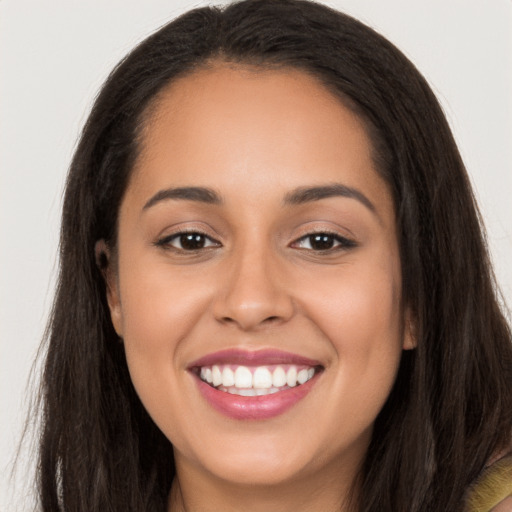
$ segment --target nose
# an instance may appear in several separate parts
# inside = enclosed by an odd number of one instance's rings
[[[217,321],[226,324],[233,324],[245,331],[251,331],[272,324],[280,324],[289,320],[294,315],[294,304],[292,298],[287,289],[285,273],[282,268],[282,263],[278,262],[277,258],[258,250],[248,248],[226,262],[227,272],[218,276],[220,284],[219,291],[214,303],[214,315]]]

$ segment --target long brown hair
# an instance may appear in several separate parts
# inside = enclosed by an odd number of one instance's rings
[[[105,298],[104,282],[93,253],[96,240],[104,238],[115,247],[118,211],[137,152],[144,116],[158,92],[173,79],[216,60],[302,69],[316,76],[364,121],[372,141],[376,166],[391,188],[397,213],[405,302],[414,315],[417,349],[404,353],[396,383],[377,420],[362,474],[361,512],[433,512],[462,510],[464,491],[492,455],[510,443],[512,423],[512,335],[501,311],[478,212],[464,166],[438,102],[424,79],[402,53],[381,36],[355,19],[315,3],[301,0],[247,0],[222,8],[208,7],[190,11],[146,39],[117,66],[103,86],[85,126],[68,174],[62,220],[59,282],[47,336],[47,355],[42,388],[43,407],[39,465],[40,496],[43,511],[129,511],[164,510],[174,471],[172,446],[146,413],[130,381],[122,345],[112,327]]]

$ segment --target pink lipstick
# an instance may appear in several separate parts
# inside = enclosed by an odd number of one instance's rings
[[[323,368],[320,362],[294,354],[275,350],[266,350],[252,351],[232,349],[210,354],[194,362],[189,366],[189,370],[195,377],[199,390],[208,403],[218,411],[227,416],[236,419],[267,419],[282,414],[305,397],[315,384]]]

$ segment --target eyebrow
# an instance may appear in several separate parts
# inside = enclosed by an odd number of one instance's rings
[[[356,189],[342,184],[337,183],[325,185],[309,187],[300,187],[293,190],[286,194],[284,198],[284,204],[289,205],[299,205],[333,197],[342,197],[355,199],[361,203],[372,212],[378,214],[374,205],[363,193]],[[211,188],[203,187],[190,186],[186,187],[167,188],[159,191],[148,200],[142,208],[146,210],[162,201],[171,200],[186,200],[218,205],[223,203],[221,196]]]
[[[372,212],[377,214],[375,206],[363,193],[356,189],[342,184],[336,183],[337,184],[332,184],[310,187],[300,187],[286,194],[284,201],[285,204],[298,205],[333,197],[342,197],[354,199],[360,202]]]
[[[148,200],[143,207],[144,211],[160,202],[172,199],[175,200],[187,200],[200,202],[208,204],[221,204],[222,200],[218,193],[209,188],[203,187],[180,187],[176,188],[170,188],[159,191]]]

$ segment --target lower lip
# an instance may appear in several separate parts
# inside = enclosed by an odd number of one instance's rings
[[[305,383],[296,387],[270,394],[261,396],[249,397],[232,394],[218,390],[198,378],[196,378],[200,392],[210,405],[221,413],[231,418],[239,420],[262,420],[272,418],[282,414],[299,402],[306,396],[315,384],[318,376],[316,375]]]

